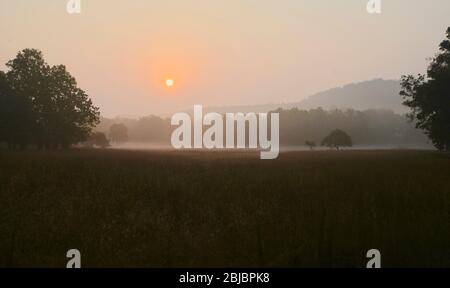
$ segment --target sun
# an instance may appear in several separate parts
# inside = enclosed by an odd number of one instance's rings
[[[166,87],[170,87],[169,88],[174,86],[175,83],[173,79],[169,78],[167,79],[166,79],[165,83]]]

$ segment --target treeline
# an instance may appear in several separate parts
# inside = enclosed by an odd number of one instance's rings
[[[305,142],[312,141],[319,143],[334,129],[339,129],[344,131],[350,135],[355,146],[376,146],[405,147],[429,147],[428,141],[427,137],[410,122],[406,116],[397,114],[392,111],[386,110],[371,110],[359,111],[350,109],[344,110],[340,110],[336,109],[327,111],[320,108],[306,111],[295,108],[289,110],[277,110],[280,114],[280,143],[284,146],[292,146],[305,145]]]
[[[33,147],[43,149],[51,149],[66,148],[73,144],[85,141],[90,136],[92,128],[98,124],[99,116],[99,109],[95,107],[87,94],[81,89],[77,87],[77,83],[63,65],[51,66],[46,63],[41,52],[33,49],[25,49],[17,54],[16,58],[6,63],[7,72],[0,71],[0,142],[12,149]]]
[[[426,136],[414,127],[414,123],[409,122],[406,117],[387,110],[369,110],[363,111],[351,110],[324,110],[320,108],[309,110],[301,110],[295,108],[288,110],[279,109],[273,112],[280,112],[280,145],[287,147],[307,146],[306,142],[315,142],[318,146],[331,131],[338,129],[345,131],[351,138],[354,146],[370,146],[409,147],[430,147]],[[97,130],[110,137],[112,125],[123,124],[127,129],[127,136],[128,142],[170,145],[170,135],[174,128],[170,124],[170,119],[161,118],[156,116],[151,116],[138,119],[130,119],[122,118],[112,119],[102,118]]]
[[[114,142],[113,127],[121,124],[126,127],[126,129],[127,141],[121,141],[123,142],[148,143],[166,145],[170,145],[170,141],[172,129],[170,123],[170,119],[158,117],[158,116],[151,115],[151,116],[142,117],[138,119],[118,118],[112,119],[101,117],[99,125],[94,129],[97,131],[103,133],[114,143]]]

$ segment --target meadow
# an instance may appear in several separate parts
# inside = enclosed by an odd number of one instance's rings
[[[450,156],[432,151],[310,151],[281,153],[277,160],[259,160],[259,153],[239,152],[83,150],[52,152],[23,151],[19,152],[0,151],[0,267],[66,267],[66,252],[73,247],[81,251],[83,267],[365,267],[367,250],[374,248],[381,250],[383,267],[450,267]]]

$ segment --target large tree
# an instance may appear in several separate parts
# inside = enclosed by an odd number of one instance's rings
[[[2,142],[11,143],[11,135],[13,131],[13,127],[14,122],[12,120],[14,114],[15,106],[13,101],[14,99],[12,94],[12,90],[8,81],[6,75],[3,71],[0,71],[0,143]]]
[[[18,53],[17,57],[5,64],[10,69],[6,74],[9,85],[13,92],[14,99],[12,102],[15,106],[16,110],[13,116],[13,125],[9,135],[9,146],[15,148],[20,145],[23,148],[36,141],[36,135],[38,134],[39,126],[37,109],[35,109],[39,98],[46,93],[44,90],[46,80],[45,77],[49,68],[43,59],[42,54],[35,50],[26,49]]]
[[[76,80],[70,74],[63,65],[51,67],[49,84],[52,98],[51,104],[46,111],[49,113],[46,118],[50,120],[49,126],[51,134],[49,135],[51,140],[55,141],[61,146],[66,147],[71,144],[85,141],[90,135],[92,130],[99,121],[99,109],[93,105],[92,101],[86,93],[82,89],[78,88]]]
[[[400,93],[405,100],[404,104],[412,109],[409,115],[411,120],[416,120],[416,127],[424,130],[436,148],[446,151],[450,151],[450,26],[447,30],[447,38],[440,45],[439,52],[432,60],[428,68],[426,76],[420,74],[416,77],[410,75],[402,77],[402,89]]]
[[[17,57],[6,64],[9,70],[6,74],[8,83],[11,88],[20,113],[14,114],[14,131],[11,136],[11,146],[34,144],[41,148],[50,148],[67,147],[72,144],[84,141],[89,137],[92,129],[99,121],[99,109],[95,107],[87,94],[77,86],[77,82],[62,65],[50,67],[45,61],[41,52],[34,49],[26,49],[18,53]]]

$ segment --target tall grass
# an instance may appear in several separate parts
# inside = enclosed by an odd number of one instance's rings
[[[382,252],[382,265],[386,267],[437,266],[450,266],[450,158],[435,152],[405,151],[334,151],[282,153],[278,160],[261,161],[258,153],[217,152],[73,151],[64,152],[0,152],[0,267],[65,267],[67,250],[74,248],[81,250],[83,267],[364,267],[367,260],[365,256],[367,249],[376,248]]]

